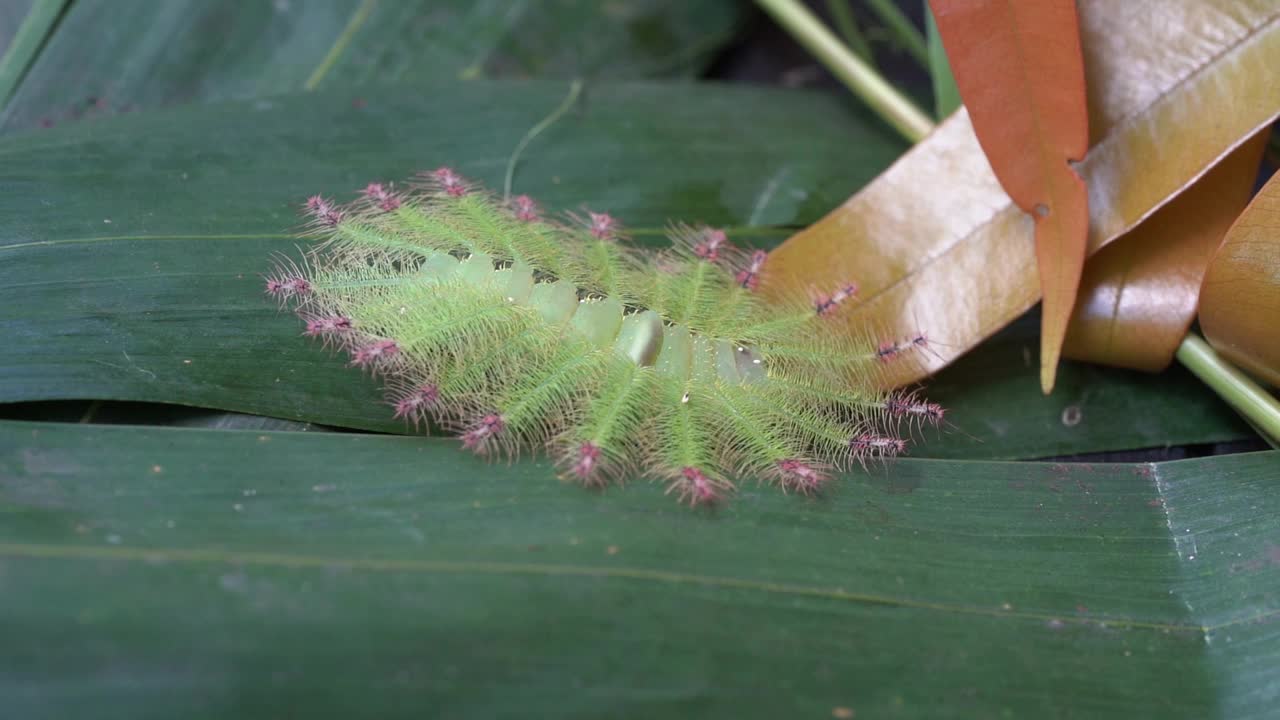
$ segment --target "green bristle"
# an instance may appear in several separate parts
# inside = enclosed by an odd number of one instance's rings
[[[849,423],[850,416],[841,405],[824,403],[785,385],[770,383],[744,398],[759,413],[770,418],[775,425],[785,426],[789,435],[799,446],[807,448],[810,454],[838,467],[845,467],[850,457],[850,439],[863,429],[859,423]]]
[[[389,233],[399,233],[435,250],[448,253],[463,253],[468,254],[493,249],[479,243],[476,238],[460,232],[440,216],[436,207],[428,205],[422,206],[403,205],[392,213],[385,216],[385,226]]]
[[[654,403],[655,378],[653,368],[639,366],[625,358],[615,356],[609,359],[605,374],[601,380],[599,393],[584,413],[582,419],[570,432],[570,438],[576,442],[589,442],[601,448],[614,463],[629,464],[628,460],[641,445],[645,429],[653,421],[649,413]]]
[[[548,337],[543,332],[517,332],[509,338],[497,340],[491,344],[480,344],[465,360],[451,364],[423,377],[423,381],[438,384],[442,405],[449,409],[452,420],[493,410],[520,380],[520,373],[547,366]],[[511,357],[516,353],[521,360],[517,363]]]
[[[628,250],[620,246],[615,241],[589,238],[582,242],[574,279],[578,286],[587,293],[617,298],[628,303],[638,301],[640,294],[631,279],[635,271],[634,261]]]
[[[788,438],[780,428],[776,414],[750,401],[754,391],[744,385],[719,385],[711,387],[705,395],[713,405],[720,432],[720,444],[717,450],[724,465],[734,467],[737,474],[758,477],[769,472],[782,460],[799,457],[805,454],[803,446]]]
[[[591,346],[579,338],[565,338],[535,371],[518,378],[497,402],[497,408],[509,431],[538,445],[556,436],[568,423],[573,421],[584,398],[594,391],[607,369],[612,356]]]
[[[714,424],[707,422],[712,403],[699,392],[697,383],[662,379],[659,390],[660,409],[656,419],[656,435],[654,454],[661,472],[673,478],[685,468],[695,468],[719,477],[715,453]]]
[[[349,255],[356,258],[386,261],[411,261],[434,254],[441,251],[429,243],[420,242],[417,238],[404,234],[389,232],[359,219],[341,223],[325,249],[332,253]]]

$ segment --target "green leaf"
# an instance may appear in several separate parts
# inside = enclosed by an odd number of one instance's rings
[[[962,102],[933,14],[926,0],[924,10],[925,15],[928,52],[928,67],[932,82],[936,117],[940,120],[944,119],[961,106]]]
[[[1279,452],[1151,465],[1063,465],[904,461],[844,477],[827,499],[806,499],[748,486],[732,504],[708,514],[680,508],[655,485],[638,484],[597,494],[557,482],[544,464],[489,466],[440,439],[0,423],[0,562],[6,651],[0,655],[0,692],[14,717],[173,717],[196,707],[214,716],[277,717],[282,706],[300,715],[500,717],[829,717],[846,707],[858,717],[1263,717],[1275,706],[1271,669],[1280,661],[1280,547],[1277,542]]]
[[[1034,458],[1137,448],[1152,448],[1236,440],[1255,436],[1248,425],[1223,401],[1180,364],[1157,375],[1066,360],[1060,367],[1057,387],[1051,396],[1044,396],[1037,385],[1039,333],[1038,312],[1026,315],[926,382],[925,395],[949,409],[948,426],[939,437],[929,433],[910,451],[916,456],[947,458],[996,459]]]
[[[562,0],[513,3],[508,0],[283,0],[244,2],[213,0],[77,0],[0,120],[0,128],[10,130],[184,102],[241,99],[299,90],[401,80],[416,83],[493,75],[610,78],[693,76],[703,69],[720,47],[731,39],[742,19],[743,6],[729,0],[643,0],[625,3]]]
[[[381,402],[377,386],[299,337],[299,325],[263,297],[260,277],[272,252],[293,252],[297,203],[314,192],[347,194],[370,180],[394,179],[447,162],[494,187],[501,181],[509,151],[564,95],[563,85],[474,82],[307,95],[120,118],[0,139],[0,306],[11,310],[0,316],[0,402],[70,399],[136,400],[202,406],[339,426],[404,432]],[[516,191],[530,193],[554,208],[579,208],[583,203],[618,214],[649,242],[660,242],[662,224],[675,219],[730,225],[735,240],[768,245],[787,233],[769,227],[809,224],[885,166],[902,148],[886,129],[840,101],[805,93],[703,86],[621,85],[588,89],[577,107],[530,146],[516,174]],[[1021,340],[1016,335],[940,377],[937,392],[953,413],[953,430],[917,446],[915,453],[969,457],[1022,457],[1227,439],[1248,434],[1208,391],[1190,382],[1170,386],[1117,371],[1079,369],[1079,392],[1039,398],[1033,371],[1024,367]],[[1068,430],[1059,418],[1070,403],[1080,404],[1085,421]]]

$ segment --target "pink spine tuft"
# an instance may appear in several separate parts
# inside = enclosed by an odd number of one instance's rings
[[[916,349],[929,352],[932,355],[940,360],[944,359],[937,351],[933,349],[932,344],[927,335],[924,331],[918,331],[915,335],[908,340],[911,346]]]
[[[398,354],[400,349],[395,340],[379,340],[353,349],[352,354],[352,360],[350,365],[364,368],[373,367],[384,362]]]
[[[329,200],[319,195],[309,197],[305,205],[305,210],[315,221],[324,226],[331,227],[337,226],[343,218],[343,213]]]
[[[677,490],[680,501],[688,501],[693,506],[714,504],[722,499],[719,487],[715,482],[699,469],[692,467],[683,467],[680,472],[680,477],[667,491]]]
[[[826,474],[817,468],[798,459],[785,459],[777,462],[777,470],[781,486],[785,492],[793,490],[806,495],[816,493],[830,479]]]
[[[393,212],[401,206],[401,199],[390,190],[389,186],[378,183],[369,183],[362,191],[363,196],[374,203],[377,207],[385,212]]]
[[[844,285],[829,295],[822,295],[816,298],[814,302],[815,310],[818,316],[826,316],[832,313],[841,305],[850,299],[856,296],[858,289],[857,284],[852,282]]]
[[[505,428],[505,421],[499,414],[490,414],[485,416],[475,425],[461,435],[464,448],[472,450],[478,454],[483,454],[487,452],[492,442]]]
[[[431,173],[431,177],[436,181],[443,192],[452,197],[460,197],[468,193],[468,188],[466,182],[454,171],[450,168],[446,167],[440,167]]]
[[[353,327],[350,319],[341,315],[331,315],[306,318],[306,326],[305,335],[313,337],[331,337],[341,335],[350,331]]]
[[[901,419],[914,420],[922,424],[927,423],[936,427],[944,420],[946,410],[938,403],[919,401],[913,394],[904,396],[894,396],[885,401],[884,409],[892,416]]]
[[[604,240],[613,238],[617,231],[617,220],[607,213],[597,213],[588,211],[590,232],[594,237]]]
[[[898,342],[889,341],[879,344],[875,353],[876,359],[882,362],[888,362],[894,360],[910,347],[910,345],[897,343]]]
[[[434,384],[425,384],[412,389],[398,398],[394,403],[395,411],[394,418],[410,420],[415,426],[425,419],[425,414],[435,408],[439,400],[439,388]]]
[[[579,481],[587,485],[594,485],[599,484],[599,472],[602,452],[600,446],[590,441],[585,441],[578,446],[575,459],[569,469],[571,474]]]
[[[272,296],[282,300],[310,293],[311,285],[309,281],[299,276],[291,276],[287,277],[268,278],[266,282],[266,293]]]
[[[728,240],[726,235],[722,230],[711,228],[705,228],[699,233],[700,239],[693,247],[693,251],[696,256],[713,264],[719,260],[721,251],[728,246]]]
[[[520,195],[512,199],[512,205],[516,218],[525,222],[535,222],[540,219],[539,210],[537,203],[527,195]]]
[[[735,279],[739,286],[753,292],[757,289],[759,282],[759,275],[764,264],[767,258],[767,253],[762,250],[756,250],[752,254],[748,265],[737,273]]]
[[[931,347],[931,342],[924,332],[917,332],[914,336],[898,341],[886,341],[878,345],[875,355],[876,359],[885,362],[891,361],[908,352],[915,351],[926,351],[941,359],[940,355]]]
[[[861,433],[850,440],[850,446],[860,457],[873,456],[893,457],[905,451],[906,443],[903,439],[886,436],[882,436],[871,433]]]

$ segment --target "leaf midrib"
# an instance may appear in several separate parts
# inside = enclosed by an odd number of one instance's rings
[[[1042,623],[1049,622],[1078,625],[1095,625],[1100,622],[1113,627],[1169,632],[1207,633],[1247,622],[1255,622],[1280,615],[1280,610],[1273,610],[1245,620],[1235,620],[1215,626],[1111,618],[1083,617],[934,602],[849,591],[843,589],[770,582],[735,577],[692,574],[636,567],[618,567],[564,564],[392,559],[359,557],[328,557],[302,554],[233,551],[222,549],[154,549],[57,544],[0,543],[0,557],[57,560],[111,561],[141,563],[169,563],[247,565],[296,569],[339,567],[368,572],[394,572],[424,574],[463,574],[478,575],[607,578],[669,584],[694,585],[753,591],[775,595],[809,597],[869,605],[879,605],[962,615],[1003,618]]]

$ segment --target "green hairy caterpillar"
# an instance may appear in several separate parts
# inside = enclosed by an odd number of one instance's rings
[[[637,475],[661,479],[677,497],[694,505],[718,502],[734,489],[733,479],[759,479],[799,493],[816,493],[829,481],[831,471],[902,453],[912,429],[941,423],[944,409],[908,393],[878,390],[875,380],[879,367],[927,344],[924,337],[880,344],[827,332],[829,320],[857,294],[854,283],[782,302],[765,303],[756,292],[768,255],[736,249],[720,229],[673,225],[670,250],[655,252],[628,246],[615,218],[598,212],[547,220],[528,196],[503,202],[445,167],[418,177],[405,188],[370,183],[357,201],[341,206],[318,195],[307,200],[309,246],[300,262],[280,257],[265,286],[268,294],[292,306],[305,323],[305,334],[350,355],[350,364],[383,379],[394,415],[416,426],[431,424],[459,433],[464,446],[478,453],[508,455],[545,446],[565,478],[596,487]]]

